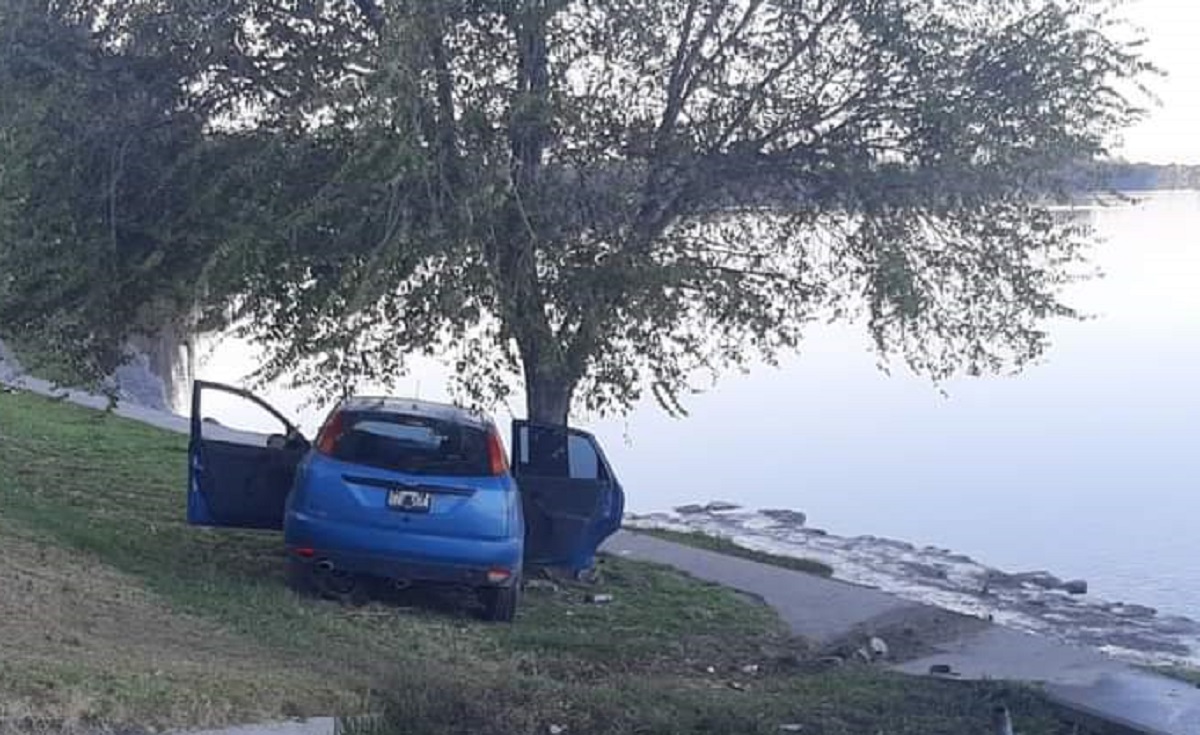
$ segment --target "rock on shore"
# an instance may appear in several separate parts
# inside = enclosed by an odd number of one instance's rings
[[[808,517],[800,511],[774,509],[751,511],[721,500],[710,503],[681,506],[674,511],[626,516],[626,525],[632,528],[661,528],[680,531],[695,531],[724,537],[749,548],[780,555],[810,558],[830,565],[839,579],[877,587],[896,595],[1075,644],[1097,648],[1134,663],[1200,665],[1200,623],[1185,617],[1160,615],[1152,608],[1128,603],[1107,601],[1090,596],[1086,580],[1064,580],[1047,571],[1005,572],[944,548],[918,548],[906,542],[872,536],[842,537],[807,526]]]

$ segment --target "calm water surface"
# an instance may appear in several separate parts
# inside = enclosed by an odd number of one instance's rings
[[[1093,258],[1107,276],[1074,288],[1070,301],[1095,318],[1051,325],[1054,345],[1043,363],[1015,377],[954,380],[940,393],[927,381],[896,370],[890,378],[877,370],[862,330],[832,327],[811,336],[802,355],[783,364],[724,379],[716,388],[689,401],[690,417],[670,420],[653,405],[642,406],[630,418],[587,423],[601,438],[626,487],[631,511],[649,511],[716,497],[756,508],[785,507],[807,511],[810,524],[844,535],[870,534],[951,548],[1009,570],[1047,569],[1061,576],[1086,578],[1097,596],[1152,605],[1164,611],[1200,617],[1200,193],[1160,193],[1133,205],[1089,212],[1103,240]],[[236,382],[254,366],[253,349],[228,339],[212,349],[197,369],[200,377]],[[321,409],[305,405],[306,393],[276,385],[263,394],[310,429],[320,423]],[[444,372],[430,364],[400,383],[399,393],[444,398]]]

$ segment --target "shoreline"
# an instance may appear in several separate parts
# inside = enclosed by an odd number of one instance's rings
[[[833,579],[878,589],[911,601],[929,605],[1076,646],[1090,648],[1135,665],[1200,667],[1200,622],[1183,616],[1160,614],[1150,606],[1104,600],[1084,592],[1085,580],[1062,580],[1045,571],[1012,573],[991,567],[968,556],[929,546],[921,548],[907,542],[867,535],[845,538],[808,526],[804,512],[773,509],[753,510],[716,500],[706,505],[681,506],[671,511],[626,514],[624,527],[701,533],[724,538],[746,548],[780,556],[811,559],[833,567]]]

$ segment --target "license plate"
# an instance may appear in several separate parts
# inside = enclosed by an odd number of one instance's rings
[[[427,512],[431,507],[431,493],[410,490],[392,489],[388,491],[387,504],[389,508],[410,512]]]

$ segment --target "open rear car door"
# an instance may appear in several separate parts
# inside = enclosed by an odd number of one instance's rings
[[[297,466],[309,449],[309,444],[281,413],[252,394],[239,388],[202,381],[194,381],[190,427],[187,519],[189,524],[203,526],[256,529],[281,529],[287,495],[291,490]],[[203,412],[205,394],[226,393],[250,401],[279,422],[281,433],[268,435],[233,430],[207,418]]]
[[[576,574],[593,567],[595,552],[601,543],[619,528],[624,507],[624,495],[596,439],[588,433],[564,427],[539,425],[519,420],[513,422],[512,441],[512,471],[520,489],[526,526],[525,555],[527,564],[564,568]]]

